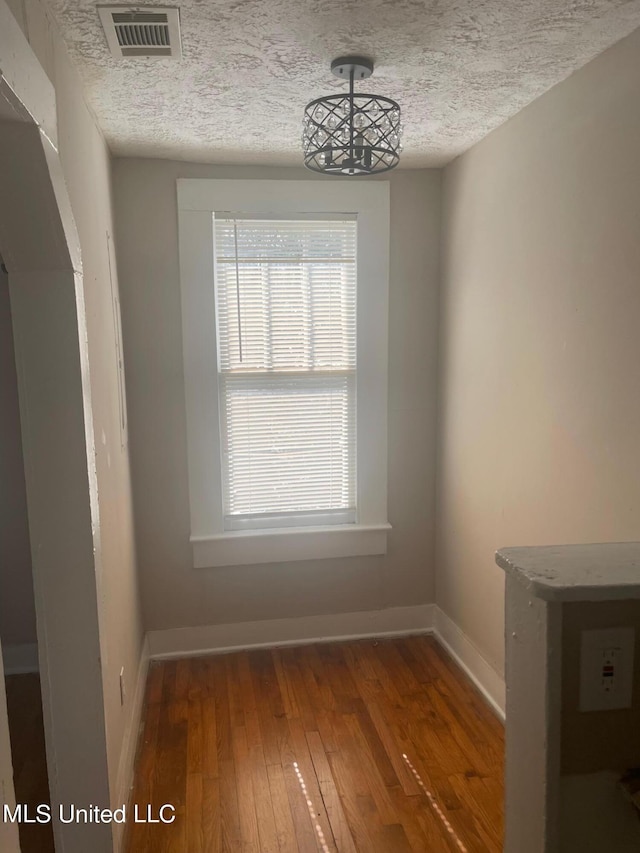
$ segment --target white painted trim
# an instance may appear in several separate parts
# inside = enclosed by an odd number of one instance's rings
[[[5,675],[12,675],[39,672],[38,647],[37,643],[27,644],[3,645],[2,650]]]
[[[145,637],[141,652],[135,687],[128,720],[123,737],[117,776],[116,789],[115,808],[128,803],[134,780],[135,760],[142,722],[144,707],[144,700],[149,661],[149,639]],[[114,853],[119,853],[123,849],[126,825],[114,824]]]
[[[504,679],[490,664],[471,640],[438,606],[434,604],[434,633],[436,638],[480,691],[503,722],[505,719],[506,688]]]
[[[24,234],[6,230],[15,208],[4,210],[3,234],[7,239],[3,251],[11,262],[9,279],[14,330],[38,635],[43,712],[51,804],[55,810],[62,803],[107,802],[109,792],[99,623],[101,552],[86,326],[78,236],[56,143],[55,91],[4,1],[0,0],[0,96],[22,105],[37,127],[10,121],[2,137],[12,168],[4,170],[3,185],[20,182],[20,208],[32,210],[30,233],[39,250],[32,255],[24,251]],[[55,825],[55,848],[67,852],[111,849],[113,833],[110,825]],[[63,404],[45,392],[52,387],[64,387]],[[32,181],[20,181],[20,177],[37,168]],[[65,592],[77,587],[83,601]],[[69,441],[69,436],[83,436],[85,441]]]
[[[224,211],[257,216],[356,213],[358,224],[358,288],[357,311],[357,421],[356,430],[358,523],[365,526],[387,524],[387,412],[389,249],[389,182],[359,183],[348,181],[294,181],[201,179],[177,179],[180,272],[190,508],[192,540],[213,539],[224,533],[224,514],[222,504],[222,467],[220,453],[210,452],[220,446],[218,373],[212,368],[218,361],[215,321],[213,212]],[[253,562],[245,555],[256,543],[244,547],[240,535],[203,549],[194,549],[194,568],[314,558],[314,545],[302,549],[297,539],[295,556],[288,556],[288,546],[266,557],[258,552]],[[340,541],[348,550],[337,552],[336,543],[320,557],[336,557],[387,552],[380,549],[385,535],[378,532],[374,550],[352,550],[345,537]],[[224,545],[226,552],[222,558],[211,553]]]
[[[57,149],[57,118],[55,90],[22,32],[6,2],[0,2],[0,97],[5,97],[13,107],[18,118],[30,117],[53,147]]]
[[[376,611],[367,611],[219,625],[200,626],[153,631],[148,632],[149,651],[151,659],[162,659],[220,653],[249,649],[378,637],[431,633],[433,626],[433,604],[423,604],[404,607],[397,607]]]
[[[244,565],[302,560],[387,554],[387,533],[392,528],[390,524],[374,525],[352,525],[305,528],[286,528],[263,530],[242,530],[204,537],[191,537],[194,568],[207,568],[219,566]]]

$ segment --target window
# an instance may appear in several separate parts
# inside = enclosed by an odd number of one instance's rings
[[[194,567],[386,553],[386,423],[388,259],[388,184],[380,181],[354,187],[350,182],[185,180],[178,182],[183,341],[188,435],[189,481]]]
[[[225,529],[246,529],[355,522],[356,439],[356,220],[265,219],[255,220],[214,214],[214,257],[218,350],[218,379]]]

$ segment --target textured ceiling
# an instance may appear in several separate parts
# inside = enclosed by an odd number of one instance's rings
[[[165,157],[221,163],[301,165],[300,134],[303,109],[307,101],[345,86],[328,72],[331,59],[348,52],[372,56],[377,65],[373,77],[358,87],[391,97],[401,103],[405,128],[403,166],[438,166],[458,155],[546,90],[640,25],[640,0],[318,0],[183,0],[180,7],[184,59],[114,59],[108,50],[94,0],[48,0],[85,83],[87,95],[115,155]]]

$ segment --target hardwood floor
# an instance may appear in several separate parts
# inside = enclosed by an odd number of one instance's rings
[[[486,703],[431,637],[411,637],[264,650],[152,663],[147,685],[146,716],[139,750],[133,801],[146,813],[147,802],[156,810],[164,803],[176,805],[176,821],[170,825],[129,824],[128,853],[236,853],[314,853],[403,853],[410,851],[485,853],[502,850],[503,818],[503,727]]]
[[[39,675],[35,673],[8,676],[5,678],[16,802],[28,804],[30,814],[34,814],[36,805],[50,803],[46,760],[42,704]],[[53,831],[50,824],[30,824],[22,823],[19,828],[21,853],[54,853]]]

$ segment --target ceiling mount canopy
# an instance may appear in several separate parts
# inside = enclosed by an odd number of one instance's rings
[[[402,128],[399,104],[390,99],[379,95],[354,93],[354,82],[368,78],[373,72],[373,61],[356,55],[335,59],[330,66],[335,77],[349,81],[349,93],[330,95],[313,100],[305,108],[302,138],[305,164],[310,170],[337,176],[360,176],[388,171],[397,165],[402,148],[401,138]]]

